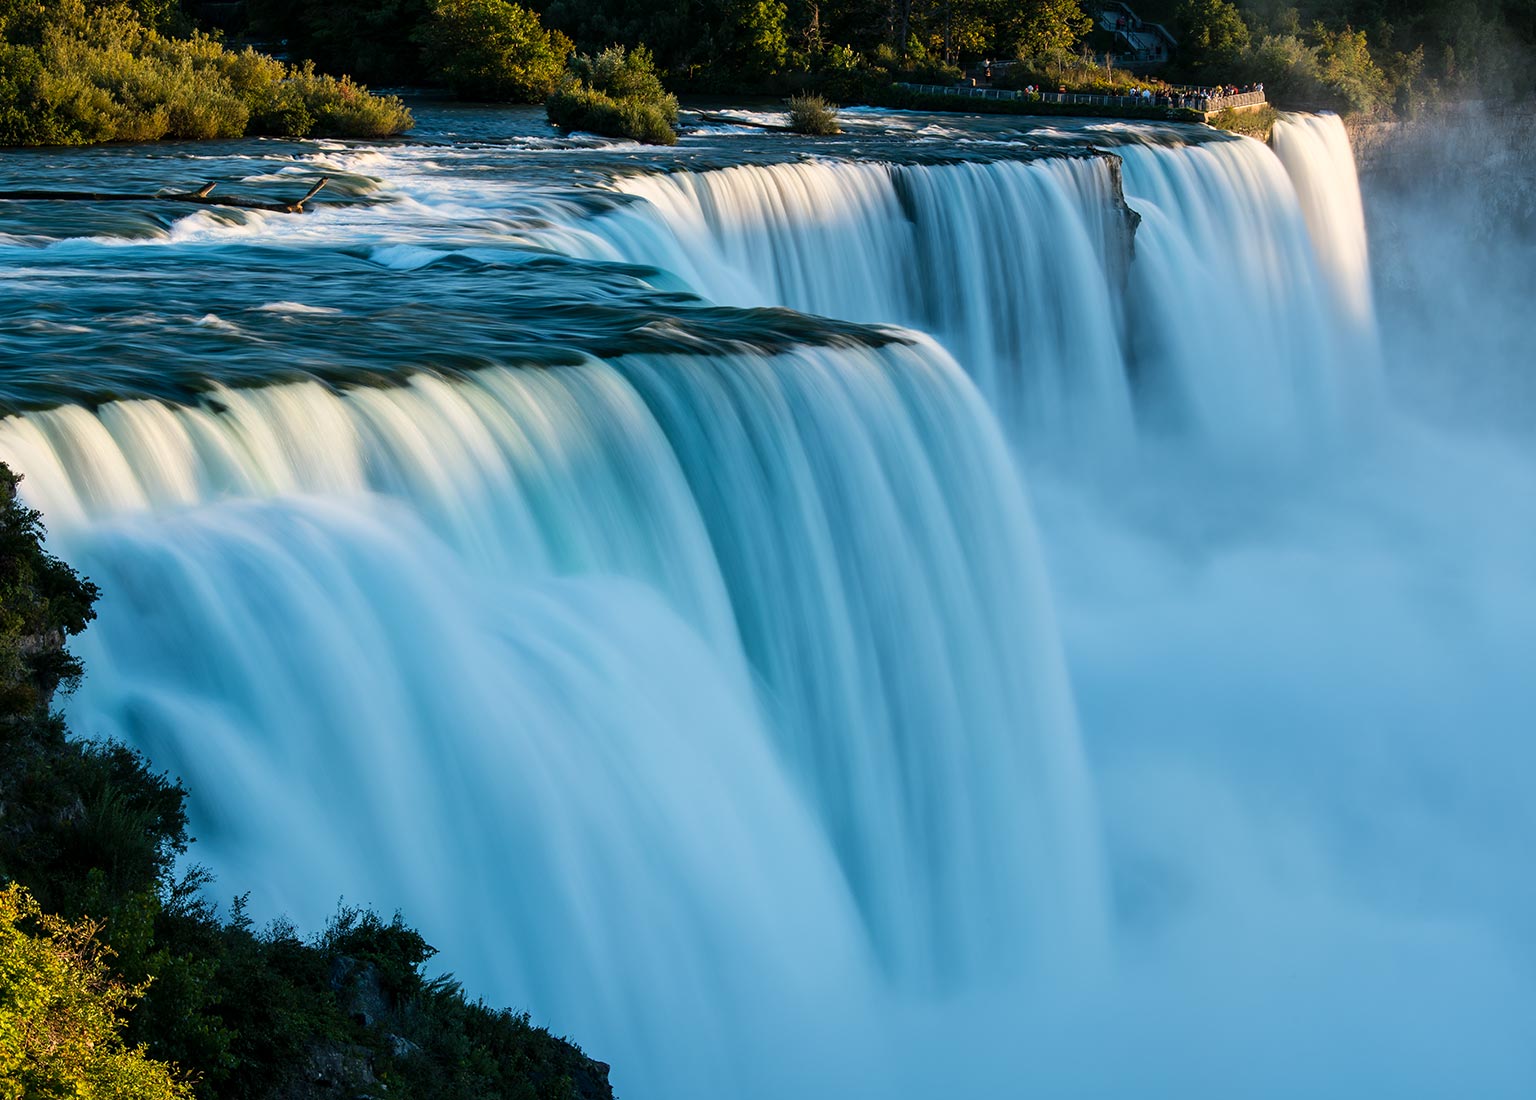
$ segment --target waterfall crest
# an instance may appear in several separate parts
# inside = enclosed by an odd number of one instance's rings
[[[1119,285],[1128,261],[1131,230],[1108,159],[1098,156],[930,165],[815,161],[624,177],[615,185],[638,200],[611,213],[551,232],[562,249],[605,259],[653,265],[706,299],[737,305],[771,304],[852,321],[901,325],[935,334],[969,371],[1006,424],[1038,437],[1124,440],[1132,421],[1130,382],[1123,368]]]
[[[918,165],[816,161],[622,177],[615,185],[638,201],[603,215],[549,228],[545,239],[574,254],[655,266],[663,282],[730,305],[772,303],[845,320],[901,324],[933,334],[973,376],[1014,442],[1036,452],[1112,453],[1131,444],[1140,425],[1248,453],[1298,450],[1310,430],[1339,425],[1352,413],[1353,373],[1369,372],[1375,345],[1361,223],[1350,218],[1348,195],[1359,193],[1337,118],[1283,122],[1277,140],[1282,156],[1250,139],[1209,139],[1190,144],[1146,142],[1122,132],[1112,154]],[[1360,232],[1361,246],[1335,244],[1338,226]]]

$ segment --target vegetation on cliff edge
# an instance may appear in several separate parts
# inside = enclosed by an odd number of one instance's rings
[[[604,1066],[518,1015],[466,999],[455,981],[426,975],[433,948],[405,922],[344,905],[321,934],[307,939],[281,920],[259,930],[248,917],[243,896],[223,915],[208,895],[211,877],[197,866],[178,870],[191,842],[183,787],[122,744],[73,739],[51,704],[82,672],[63,644],[91,620],[97,589],[43,549],[40,519],[17,500],[15,475],[0,465],[0,1096],[154,1097],[194,1095],[205,1100],[271,1100],[345,1095],[374,1089],[424,1100],[471,1096],[543,1100],[611,1097]]]

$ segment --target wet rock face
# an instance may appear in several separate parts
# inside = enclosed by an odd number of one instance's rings
[[[372,1054],[365,1047],[338,1044],[317,1046],[310,1051],[299,1074],[274,1100],[359,1100],[364,1097],[383,1094],[374,1070]]]
[[[1119,236],[1119,251],[1110,258],[1113,270],[1123,295],[1125,290],[1131,264],[1135,256],[1135,237],[1142,220],[1141,215],[1128,204],[1125,198],[1123,174],[1123,160],[1118,154],[1101,150],[1100,154],[1106,162],[1122,220],[1123,229]]]
[[[355,1022],[367,1027],[374,1027],[390,1014],[391,1004],[382,986],[378,967],[373,962],[361,961],[345,956],[338,956],[332,959],[329,978],[331,988],[336,994],[345,1014]]]
[[[338,953],[330,959],[327,980],[343,1017],[358,1028],[359,1043],[316,1039],[299,1071],[275,1100],[361,1100],[388,1095],[388,1084],[406,1066],[429,1072],[445,1055],[434,1042],[428,1015],[412,998],[392,995],[380,967],[372,961]],[[529,1096],[557,1096],[580,1100],[613,1100],[609,1065],[586,1057],[579,1049],[532,1026],[527,1020],[514,1015],[503,1017],[501,1025],[526,1044],[517,1064]]]

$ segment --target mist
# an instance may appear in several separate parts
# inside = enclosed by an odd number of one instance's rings
[[[1119,956],[1105,990],[1085,992],[1076,1022],[1050,1043],[1051,1094],[1529,1096],[1536,1087],[1536,885],[1528,870],[1536,823],[1528,788],[1536,767],[1536,685],[1528,663],[1536,648],[1536,451],[1531,446],[1536,411],[1529,296],[1536,279],[1536,197],[1531,114],[1424,121],[1387,137],[1363,158],[1362,184],[1385,375],[1379,403],[1354,419],[1344,447],[1241,471],[1189,455],[1155,452],[1116,480],[1091,487],[1036,477],[1036,498],[1105,833]]]

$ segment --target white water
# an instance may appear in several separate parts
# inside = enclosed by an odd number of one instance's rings
[[[1493,446],[1434,436],[1381,413],[1363,245],[1328,238],[1360,204],[1336,122],[1292,123],[1301,153],[1280,159],[1254,143],[1123,149],[1126,198],[1143,217],[1125,291],[1112,271],[1103,161],[920,168],[820,163],[624,181],[648,202],[593,221],[569,213],[537,233],[574,251],[673,266],[659,277],[741,305],[774,302],[930,327],[993,401],[933,345],[650,356],[337,393],[314,384],[218,392],[196,409],[135,401],[30,414],[0,422],[0,457],[20,468],[62,551],[108,593],[82,648],[91,676],[69,712],[81,732],[121,734],[189,781],[200,851],[226,884],[315,928],[337,897],[404,909],[475,992],[529,1009],[609,1062],[624,1096],[1526,1096],[1535,1086],[1536,897],[1528,872],[1533,583],[1532,465]],[[1138,452],[1141,462],[1103,473],[1038,475],[1039,540],[998,420],[1021,442]],[[947,283],[908,261],[948,233],[972,240],[986,279],[960,263]],[[1050,271],[1079,272],[1079,297],[1037,284]]]
[[[549,229],[540,237],[573,254],[655,265],[671,280],[714,301],[739,305],[775,304],[848,320],[902,324],[932,333],[965,365],[1014,439],[1036,451],[1106,456],[1129,446],[1138,418],[1154,429],[1251,456],[1295,452],[1343,428],[1376,370],[1359,196],[1343,126],[1332,116],[1282,123],[1281,158],[1251,139],[1187,146],[1125,144],[1113,150],[1124,160],[1124,199],[1142,218],[1126,283],[1130,244],[1108,159],[1100,157],[906,167],[817,161],[625,177],[618,186],[642,200],[611,216]]]
[[[1303,213],[1329,283],[1329,292],[1340,300],[1351,322],[1368,331],[1373,324],[1373,309],[1365,218],[1357,181],[1353,153],[1337,116],[1282,115],[1276,122],[1272,143],[1275,152],[1296,185]]]
[[[217,798],[199,821],[206,856],[231,880],[265,885],[273,902],[313,926],[336,895],[401,899],[445,946],[449,964],[543,1011],[634,1068],[627,1079],[657,1094],[680,1086],[647,1052],[666,1042],[635,1019],[709,1038],[728,1061],[756,1057],[736,1028],[716,1034],[717,1006],[751,1000],[804,1015],[827,987],[984,985],[1092,965],[1104,950],[1102,876],[1075,725],[1026,507],[1003,447],[961,373],[936,350],[886,350],[623,360],[544,370],[486,370],[457,385],[422,378],[408,388],[336,395],[313,385],[215,394],[222,411],[131,403],[39,413],[0,427],[0,453],[23,470],[63,549],[109,593],[82,651],[93,673],[70,713],[81,732],[125,736]]]
[[[924,168],[816,162],[626,177],[619,186],[644,202],[559,236],[562,248],[602,258],[652,264],[708,299],[736,305],[774,304],[853,321],[896,323],[938,334],[969,369],[1004,419],[1057,439],[1081,436],[1113,442],[1131,430],[1131,396],[1120,345],[1119,295],[1113,287],[1128,242],[1114,205],[1105,161],[1052,159],[1033,165],[1009,162]]]

